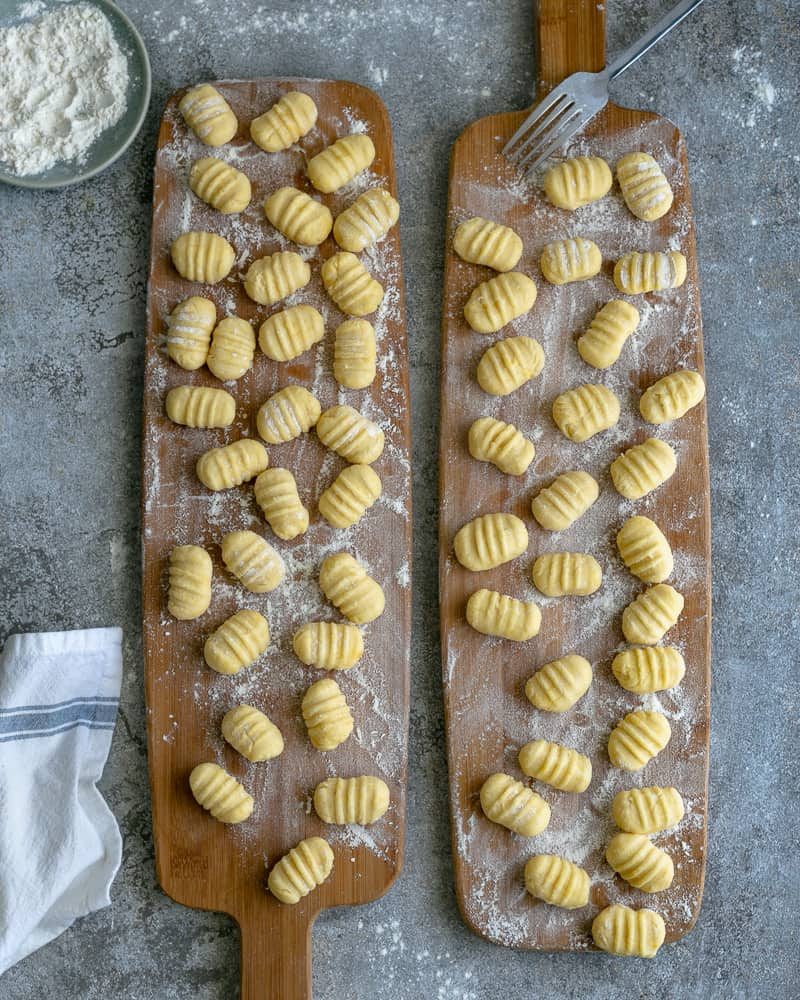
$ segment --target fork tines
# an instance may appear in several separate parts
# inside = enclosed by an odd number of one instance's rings
[[[575,101],[574,96],[563,87],[557,87],[535,108],[509,140],[502,152],[510,161],[526,171],[533,171],[558,148],[566,144],[580,127],[583,119],[583,108]]]

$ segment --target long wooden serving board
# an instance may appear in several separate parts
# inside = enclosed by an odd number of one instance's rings
[[[682,366],[704,372],[695,238],[684,141],[675,125],[659,116],[609,105],[564,153],[602,155],[612,166],[626,151],[647,150],[660,162],[676,194],[672,210],[655,224],[640,222],[628,212],[616,187],[601,201],[568,214],[545,200],[539,180],[525,181],[499,152],[528,112],[491,115],[466,128],[452,151],[447,225],[442,347],[440,486],[440,574],[442,647],[456,889],[464,919],[476,933],[502,945],[549,950],[581,950],[591,947],[590,924],[599,909],[613,901],[654,908],[664,916],[669,943],[693,927],[701,904],[705,864],[710,680],[710,529],[707,424],[704,404],[677,422],[653,429],[637,413],[640,393],[660,377]],[[622,690],[609,670],[613,655],[624,647],[620,624],[622,608],[645,587],[623,568],[613,542],[621,523],[633,513],[650,515],[667,535],[675,554],[674,584],[687,599],[681,619],[663,640],[683,650],[688,670],[679,688],[642,698]],[[477,795],[486,776],[500,770],[527,781],[516,763],[520,746],[536,737],[569,744],[592,758],[594,778],[588,791],[578,796],[535,784],[552,807],[552,822],[540,836],[526,840],[485,819]],[[490,338],[472,332],[462,315],[470,291],[491,273],[460,260],[451,249],[455,226],[473,216],[482,216],[513,227],[523,239],[524,253],[518,269],[534,277],[540,293],[532,311]],[[655,784],[676,786],[685,800],[687,814],[678,827],[654,838],[675,859],[676,875],[670,890],[650,896],[627,886],[604,862],[604,848],[614,831],[609,805],[620,789]],[[642,321],[615,366],[601,373],[582,363],[574,342],[603,303],[619,295],[610,279],[614,261],[626,250],[681,249],[688,259],[688,277],[683,287],[665,294],[634,297]],[[573,71],[601,69],[604,64],[604,6],[591,0],[544,0],[539,7],[539,97]],[[531,539],[527,555],[489,572],[471,574],[456,562],[451,544],[458,529],[478,514],[509,511],[525,520]],[[586,381],[606,384],[621,398],[622,414],[618,426],[579,445],[566,440],[552,422],[551,405],[558,393]],[[543,611],[540,635],[523,644],[482,636],[465,623],[465,600],[481,586],[537,602]],[[508,335],[534,336],[545,350],[542,374],[506,398],[489,397],[475,382],[475,363],[491,343]],[[608,465],[622,450],[651,436],[670,441],[678,455],[678,470],[668,483],[640,502],[623,501],[610,483]],[[611,766],[605,749],[610,730],[627,712],[643,707],[661,710],[669,719],[673,734],[667,749],[633,776]],[[523,863],[535,853],[560,853],[587,869],[592,881],[590,906],[571,912],[538,902],[524,891]],[[594,681],[588,693],[566,714],[537,712],[524,698],[524,681],[541,665],[568,652],[578,652],[593,663]],[[529,501],[559,473],[576,468],[587,470],[600,482],[601,497],[585,516],[563,533],[544,532],[532,518]],[[603,565],[603,586],[592,598],[546,599],[534,589],[529,573],[535,556],[548,551],[590,551]],[[466,433],[473,420],[487,414],[514,424],[535,443],[536,457],[524,478],[509,477],[469,456]],[[548,284],[537,271],[541,249],[551,240],[579,235],[593,239],[603,251],[604,269],[595,279],[559,287]]]
[[[291,246],[266,222],[261,205],[272,190],[290,184],[314,194],[305,177],[305,160],[345,133],[367,131],[377,148],[373,166],[337,194],[321,197],[336,215],[366,188],[381,185],[397,195],[390,125],[384,105],[371,90],[346,82],[265,79],[216,83],[241,123],[233,143],[212,151],[189,133],[177,108],[180,92],[168,101],[160,130],[156,163],[144,389],[143,500],[144,639],[149,758],[158,880],[168,895],[185,905],[229,913],[242,931],[242,998],[302,1000],[311,996],[310,928],[320,909],[366,902],[384,893],[400,869],[403,849],[409,680],[411,514],[408,383],[402,271],[398,228],[362,256],[368,269],[386,287],[385,299],[374,317],[378,352],[378,376],[366,391],[340,390],[332,376],[333,331],[343,319],[323,290],[318,265],[336,249],[331,238],[319,250]],[[322,446],[313,432],[287,444],[268,447],[270,465],[290,468],[312,519],[307,534],[287,543],[273,537],[256,504],[251,484],[215,494],[205,489],[194,474],[195,461],[206,449],[246,436],[257,438],[255,417],[259,404],[289,382],[307,386],[325,407],[346,402],[380,424],[387,438],[384,453],[374,466],[383,481],[383,496],[356,526],[343,532],[331,528],[317,513],[316,500],[345,463]],[[193,430],[170,423],[164,412],[164,396],[173,385],[220,385],[206,369],[187,373],[168,359],[163,348],[166,317],[177,302],[192,294],[208,295],[218,306],[218,318],[233,313],[259,324],[268,313],[297,302],[309,302],[325,315],[326,339],[287,365],[271,362],[257,349],[253,368],[238,382],[224,386],[237,398],[235,425],[225,430]],[[354,669],[336,675],[356,721],[353,736],[335,751],[322,754],[310,745],[299,709],[303,691],[323,673],[306,667],[292,653],[293,632],[308,620],[342,620],[319,592],[317,577],[324,556],[344,549],[363,561],[386,591],[386,612],[365,630],[365,656]],[[368,828],[325,826],[313,811],[309,795],[325,776],[379,775],[390,786],[392,806],[382,820]],[[236,609],[258,608],[268,618],[272,644],[259,662],[236,677],[219,676],[204,664],[203,639]],[[265,889],[265,870],[302,838],[325,836],[336,854],[331,878],[294,907],[280,904]],[[195,622],[177,622],[166,613],[166,567],[173,545],[204,545],[215,563],[211,608]],[[250,528],[267,538],[282,554],[288,570],[283,584],[269,595],[252,595],[224,570],[218,546],[225,532]],[[249,122],[290,89],[308,92],[319,108],[318,126],[297,145],[279,154],[266,154],[249,140]],[[257,306],[245,294],[240,277],[253,259],[286,247],[300,251],[311,263],[311,284],[269,311]],[[169,244],[190,229],[210,229],[227,237],[238,253],[230,278],[215,286],[195,286],[179,277],[169,261]],[[216,822],[194,802],[187,781],[192,767],[206,759],[220,763],[242,782],[257,802],[252,819],[232,828]],[[186,182],[191,162],[204,155],[220,156],[245,172],[253,182],[253,202],[241,216],[221,216],[190,193]],[[282,756],[268,763],[249,764],[220,737],[220,721],[225,711],[243,701],[260,707],[280,727],[286,744]]]

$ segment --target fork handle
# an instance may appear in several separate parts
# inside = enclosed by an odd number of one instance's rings
[[[609,81],[613,80],[635,62],[700,5],[704,0],[681,0],[648,31],[639,39],[624,50],[606,69],[604,74]]]

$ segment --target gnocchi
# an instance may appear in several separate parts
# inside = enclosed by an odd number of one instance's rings
[[[585,791],[591,782],[592,766],[590,759],[572,748],[548,741],[537,739],[524,745],[519,751],[519,766],[526,775],[560,790],[578,793]]]
[[[285,564],[279,553],[264,539],[253,531],[230,531],[222,538],[221,549],[222,559],[227,569],[251,593],[266,593],[276,589],[285,577]]]
[[[591,664],[585,658],[576,654],[569,654],[545,664],[530,677],[525,686],[525,693],[528,700],[534,707],[544,711],[559,713],[567,711],[588,691],[593,679]]]
[[[529,312],[537,299],[537,287],[531,278],[520,272],[510,271],[499,274],[480,283],[471,293],[464,307],[464,316],[468,324],[475,332],[486,334],[498,331],[507,324]]]
[[[306,246],[317,246],[325,241],[330,234],[333,224],[333,217],[328,207],[317,201],[304,192],[287,185],[275,191],[264,202],[264,212],[269,222],[286,238],[298,244]]]
[[[580,237],[551,242],[545,246],[540,257],[539,266],[545,279],[552,284],[559,285],[587,279],[599,273],[602,265],[601,251],[593,241]]]
[[[521,258],[523,247],[522,240],[513,229],[481,217],[473,217],[457,226],[453,240],[453,248],[460,258],[466,262],[489,267],[499,272],[512,271]]]
[[[454,549],[457,560],[465,568],[475,572],[489,570],[512,560],[527,550],[529,540],[527,528],[521,519],[510,513],[490,513],[475,518],[460,528],[454,539]]]
[[[602,569],[595,558],[585,553],[558,552],[542,554],[535,560],[532,570],[532,580],[537,589],[543,594],[550,597],[573,596],[587,596],[596,592],[602,584]]]
[[[346,670],[354,666],[363,657],[364,647],[362,633],[354,624],[318,621],[304,624],[293,636],[293,648],[295,653],[304,664],[326,670]]]
[[[647,909],[635,910],[623,905],[615,904],[604,908],[594,919],[592,925],[592,938],[598,948],[608,953],[621,956],[651,958],[655,956],[664,941],[666,932],[663,919],[657,912]]]
[[[684,816],[684,804],[680,793],[673,787],[650,786],[642,788],[635,788],[617,793],[612,803],[612,816],[617,826],[628,833],[639,834],[650,834],[660,832],[678,824]]]
[[[595,156],[579,156],[566,159],[550,167],[545,174],[543,186],[547,197],[554,206],[571,211],[603,198],[611,188],[613,180],[610,168],[603,158]]]
[[[619,299],[607,302],[596,314],[585,333],[581,335],[577,342],[577,349],[584,362],[597,369],[605,369],[611,366],[617,361],[628,338],[635,332],[640,320],[640,315],[637,309],[624,300]]]
[[[684,607],[684,599],[680,593],[668,584],[658,583],[637,596],[623,611],[622,620],[622,629],[626,640],[631,644],[654,645],[675,625]]]
[[[259,435],[266,443],[275,445],[288,442],[308,432],[316,424],[321,412],[321,405],[314,395],[302,386],[296,385],[289,385],[278,391],[262,404],[257,413],[256,423]]]
[[[650,438],[640,444],[635,445],[621,454],[612,462],[609,470],[613,484],[618,493],[628,499],[640,499],[664,484],[676,472],[677,462],[675,452],[668,443],[654,438]]]
[[[685,415],[688,411],[701,402],[705,395],[705,384],[698,372],[690,370],[678,370],[664,377],[645,390],[640,400],[640,414],[649,423],[658,425],[678,419]]]
[[[254,806],[254,800],[239,782],[215,763],[205,762],[194,767],[189,776],[190,789],[196,801],[216,819],[224,824],[236,824],[244,821],[251,816]]]
[[[261,325],[259,331],[259,345],[263,353],[273,361],[290,361],[301,355],[324,338],[324,321],[321,313],[312,306],[305,304],[299,304],[282,310],[267,318]]]
[[[309,513],[300,500],[295,479],[290,470],[283,468],[273,468],[263,472],[257,477],[254,487],[256,501],[274,534],[283,540],[290,540],[305,532],[309,524]]]
[[[235,399],[225,390],[201,386],[184,386],[173,387],[166,395],[165,405],[167,415],[173,422],[193,428],[221,428],[229,426],[235,417]]]
[[[316,104],[309,95],[298,91],[292,91],[285,94],[270,108],[266,112],[252,120],[250,127],[251,138],[260,148],[268,152],[277,152],[287,149],[305,135],[314,127],[318,114]]]
[[[480,792],[481,807],[488,819],[522,836],[531,837],[540,833],[548,826],[551,816],[550,806],[542,797],[522,783],[503,773],[491,774],[483,783]]]
[[[470,427],[468,435],[468,447],[473,458],[495,465],[500,471],[510,475],[523,475],[528,468],[535,454],[534,446],[514,425],[489,417],[483,417],[474,421]]]
[[[301,710],[311,743],[317,750],[326,751],[335,749],[349,738],[354,728],[353,718],[344,695],[335,680],[324,678],[310,685],[304,695],[301,704]]]
[[[280,251],[252,261],[246,273],[244,280],[245,291],[252,300],[261,305],[273,305],[307,285],[310,279],[311,273],[309,264],[298,254],[293,251]]]
[[[197,296],[192,296],[181,302],[174,308],[167,321],[166,348],[168,356],[185,370],[197,370],[206,362],[213,329],[216,322],[216,306],[211,300]]]
[[[327,557],[322,563],[319,578],[320,587],[326,598],[350,621],[358,625],[368,624],[379,617],[383,613],[385,606],[385,596],[382,588],[366,571],[358,561],[345,551]]]
[[[268,454],[261,443],[248,438],[243,438],[230,444],[206,451],[197,461],[196,472],[199,480],[210,490],[217,491],[232,488],[252,479],[268,467]]]
[[[332,483],[319,497],[318,508],[320,513],[330,525],[336,528],[347,528],[355,524],[376,501],[381,496],[382,486],[380,478],[368,464],[356,464],[345,467]]]
[[[608,740],[608,755],[613,765],[627,771],[632,772],[640,770],[666,747],[671,737],[671,727],[665,716],[658,711],[638,710],[626,715],[613,729]]]
[[[671,885],[674,878],[674,865],[670,856],[651,843],[646,835],[622,832],[613,836],[606,848],[605,856],[610,867],[627,882],[634,887],[648,893],[663,891]]]
[[[478,383],[482,389],[490,395],[503,396],[510,394],[541,372],[544,362],[544,355],[540,344],[533,338],[520,336],[507,338],[499,341],[488,348],[479,361],[476,374]]]
[[[337,307],[345,314],[358,317],[362,317],[374,312],[383,300],[384,290],[380,282],[373,278],[358,258],[350,252],[341,251],[324,261],[321,267],[321,275],[326,291]]]
[[[249,322],[236,316],[227,316],[215,328],[207,360],[208,369],[222,381],[231,381],[240,379],[252,366],[256,343],[253,327]]]
[[[189,176],[189,185],[192,191],[204,202],[223,214],[235,214],[244,210],[250,202],[252,193],[250,180],[245,174],[217,157],[203,157],[193,163]]]
[[[599,495],[599,487],[597,481],[587,473],[577,469],[560,474],[551,484],[540,491],[531,503],[532,515],[543,529],[553,531],[560,531],[566,529],[584,514],[596,501]]]
[[[376,343],[374,327],[367,321],[362,319],[350,319],[340,324],[335,331],[333,365],[333,375],[337,382],[345,388],[356,389],[367,388],[373,381],[376,374]]]
[[[284,741],[279,729],[264,713],[251,705],[240,704],[227,712],[222,719],[221,730],[224,739],[239,753],[250,762],[262,762],[279,756],[284,750]]]
[[[206,640],[204,647],[204,658],[209,667],[221,674],[233,675],[250,666],[262,656],[269,644],[270,635],[267,621],[259,612],[249,609],[243,609],[236,612],[219,626]]]
[[[238,122],[229,104],[215,88],[209,84],[200,84],[188,90],[180,100],[178,106],[186,123],[200,140],[208,146],[217,147],[224,145],[234,137],[238,128]]]
[[[625,203],[632,214],[643,221],[652,222],[664,216],[673,204],[673,192],[664,174],[656,160],[649,154],[642,152],[634,152],[624,156],[618,161],[616,169],[617,178]]]
[[[540,854],[530,858],[525,865],[524,874],[525,888],[530,895],[552,905],[567,909],[577,909],[589,904],[590,879],[586,871],[567,859],[556,855]]]
[[[320,441],[347,461],[354,464],[370,464],[379,458],[384,448],[384,434],[379,426],[360,414],[354,408],[347,405],[336,405],[324,411],[317,422],[316,432]]]
[[[684,659],[678,648],[668,647],[644,647],[627,649],[617,654],[612,661],[612,671],[618,683],[626,690],[641,694],[667,690],[678,685],[684,677],[686,668]]]
[[[303,840],[282,857],[268,875],[268,887],[273,896],[285,904],[294,905],[327,880],[333,868],[334,856],[331,847],[322,837],[312,837]]]
[[[630,295],[661,291],[680,287],[685,281],[687,270],[686,258],[679,251],[659,252],[628,252],[616,262],[613,275],[615,285],[622,293]]]
[[[231,244],[224,238],[214,233],[203,231],[190,231],[179,236],[171,245],[170,253],[173,264],[178,273],[186,280],[211,284],[218,283],[229,275],[235,260],[235,252]]]
[[[369,775],[361,775],[353,778],[330,777],[316,786],[313,796],[313,805],[318,816],[324,823],[341,825],[350,824],[369,825],[378,821],[387,812],[390,802],[390,792],[386,783],[378,777]]]
[[[334,239],[343,250],[358,253],[383,238],[398,221],[400,209],[397,200],[386,190],[379,188],[372,188],[360,195],[350,206],[337,216],[333,228]]]
[[[541,611],[534,602],[526,602],[486,589],[480,589],[471,595],[466,604],[466,620],[471,627],[482,634],[500,637],[519,642],[523,642],[538,635],[541,624]]]
[[[629,518],[623,525],[615,538],[620,557],[632,574],[647,583],[661,583],[669,577],[673,569],[673,554],[668,541],[657,525],[649,518],[637,515]]]
[[[613,391],[604,386],[587,383],[562,393],[554,400],[552,410],[553,420],[561,431],[569,440],[579,443],[587,440],[597,434],[612,427],[618,422],[620,414],[620,403]]]
[[[181,545],[173,548],[169,560],[169,575],[168,608],[170,614],[180,620],[190,620],[199,617],[208,609],[211,599],[211,588],[213,569],[211,558],[203,548],[195,545]]]
[[[307,175],[313,186],[322,193],[331,193],[340,189],[369,167],[375,158],[375,147],[369,136],[361,132],[342,137],[310,159],[307,165]]]

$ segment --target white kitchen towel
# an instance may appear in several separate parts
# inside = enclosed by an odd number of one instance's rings
[[[76,919],[111,903],[109,891],[121,860],[121,837],[114,817],[96,786],[108,756],[118,706],[122,673],[121,628],[104,628],[9,636],[0,659],[0,973],[66,930]]]

